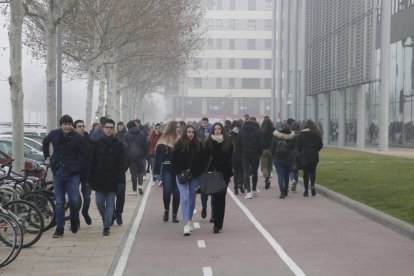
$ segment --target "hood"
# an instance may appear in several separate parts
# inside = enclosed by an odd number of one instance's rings
[[[282,138],[286,140],[292,139],[297,135],[294,132],[287,129],[282,129],[284,130],[275,130],[273,133],[274,136],[280,139]]]
[[[260,127],[258,123],[254,121],[245,121],[243,124],[242,130],[245,131],[250,132],[255,131],[260,129]]]
[[[129,128],[128,133],[129,133],[133,135],[138,135],[142,133],[142,132],[138,127],[134,127],[130,129]]]

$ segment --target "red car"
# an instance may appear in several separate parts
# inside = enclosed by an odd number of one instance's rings
[[[25,169],[33,169],[39,167],[39,165],[36,161],[29,159],[25,159],[25,165],[24,163]],[[0,152],[0,165],[4,164],[11,160],[12,158],[11,156],[1,151]],[[43,174],[42,172],[34,172],[29,175],[41,178]]]

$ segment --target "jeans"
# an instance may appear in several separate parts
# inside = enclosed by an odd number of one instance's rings
[[[139,186],[143,184],[143,177],[145,174],[145,167],[146,159],[144,158],[133,161],[131,161],[131,163],[129,165],[132,181],[132,185],[133,191],[137,192],[137,181]]]
[[[251,192],[251,190],[256,191],[257,184],[258,178],[258,169],[260,160],[260,156],[256,156],[252,155],[252,156],[247,155],[243,155],[242,158],[243,169],[244,175],[244,186],[247,191],[247,192]],[[251,188],[250,181],[250,177],[252,174],[252,186]]]
[[[272,170],[272,162],[273,158],[270,149],[265,149],[262,154],[261,157],[261,168],[263,175],[264,178],[270,178],[270,177]]]
[[[317,163],[308,163],[303,169],[303,175],[304,187],[306,191],[308,190],[309,180],[310,179],[311,184],[311,188],[313,188],[315,184],[316,176],[316,171]]]
[[[90,183],[85,180],[81,181],[81,190],[83,198],[82,214],[88,214],[89,208],[90,208],[91,196],[91,188]]]
[[[154,175],[155,177],[154,172],[156,160],[156,157],[154,156],[153,158],[152,156],[150,157],[151,163],[152,179],[154,181],[156,181],[156,177],[155,179]]]
[[[289,174],[290,181],[291,180],[298,182],[299,172],[300,171],[296,170],[292,169]]]
[[[58,228],[64,228],[65,222],[64,208],[65,200],[65,193],[68,193],[68,198],[70,211],[71,221],[75,222],[79,222],[79,191],[80,179],[79,175],[66,176],[58,175],[54,175],[53,178],[54,191],[56,202],[56,223]]]
[[[281,160],[274,161],[274,164],[277,172],[278,178],[279,186],[281,193],[286,193],[289,183],[289,174],[291,169],[291,165],[290,161],[282,160]]]
[[[106,192],[96,191],[96,204],[100,214],[103,220],[103,228],[107,228],[111,227],[113,214],[116,192]]]
[[[163,196],[164,210],[169,210],[170,203],[171,199],[171,195],[173,199],[172,206],[172,215],[177,214],[180,203],[180,192],[177,185],[176,179],[174,175],[171,171],[171,165],[169,164],[163,164],[162,167],[162,171],[161,175],[163,186]]]
[[[179,183],[177,178],[176,182],[180,192],[181,206],[182,214],[182,218],[185,225],[189,220],[192,220],[192,218],[195,206],[196,196],[196,189],[199,183],[199,177],[194,177],[196,178],[191,179],[188,183],[184,184]]]
[[[116,216],[122,215],[125,202],[125,196],[126,184],[124,183],[122,183],[118,185],[118,189],[116,193],[116,198],[115,209],[114,211]]]

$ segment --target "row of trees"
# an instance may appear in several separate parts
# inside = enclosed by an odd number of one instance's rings
[[[56,99],[56,81],[57,77],[56,56],[57,31],[59,27],[62,34],[61,38],[63,57],[63,66],[65,73],[72,78],[87,78],[85,121],[90,126],[93,115],[100,116],[106,114],[117,120],[121,118],[121,109],[127,118],[134,118],[145,94],[160,90],[162,86],[169,86],[168,82],[185,72],[186,65],[194,52],[202,47],[203,35],[200,26],[207,2],[202,0],[23,0],[1,1],[7,5],[2,7],[2,13],[9,16],[10,67],[11,73],[10,80],[14,141],[13,153],[17,168],[23,168],[23,147],[17,145],[23,145],[23,100],[24,94],[22,88],[22,44],[28,47],[34,57],[46,63],[47,97],[47,127],[49,131],[57,126]],[[92,101],[94,94],[94,83],[99,82],[99,99],[97,112],[93,114]]]

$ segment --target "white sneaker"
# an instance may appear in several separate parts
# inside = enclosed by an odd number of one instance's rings
[[[138,186],[138,191],[140,195],[143,195],[143,191],[142,186]]]
[[[143,176],[143,180],[146,180],[146,176]]]
[[[256,195],[261,191],[258,189],[255,190],[257,191],[252,191],[252,196],[254,197],[258,196]]]
[[[159,181],[158,183],[158,187],[162,187],[163,184],[162,181]]]
[[[137,194],[137,192],[135,191],[131,191],[133,192],[128,192],[128,195],[132,195],[136,196]]]
[[[245,199],[252,199],[253,198],[252,193],[253,192],[248,192],[245,197]]]
[[[190,233],[191,232],[195,231],[194,230],[194,227],[193,222],[189,221],[188,224]]]
[[[190,229],[191,228],[187,225],[184,226],[183,235],[186,236],[190,236],[191,234]]]

